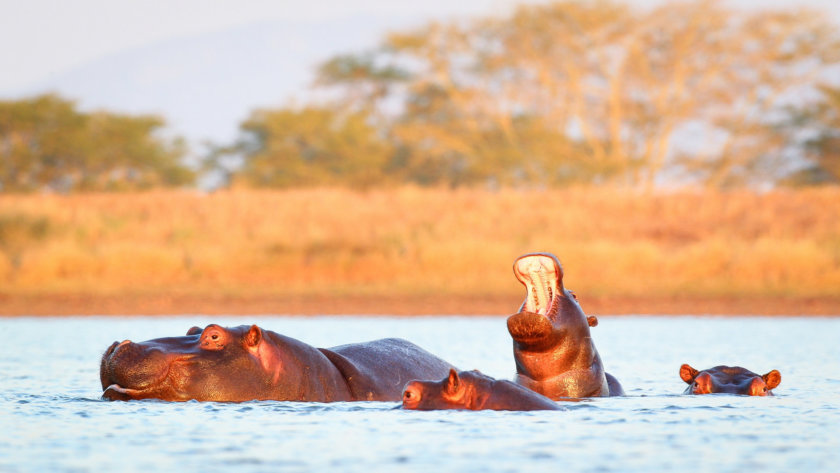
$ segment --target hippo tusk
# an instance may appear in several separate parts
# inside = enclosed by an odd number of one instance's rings
[[[114,399],[121,400],[135,399],[143,395],[143,393],[146,391],[137,389],[125,388],[117,384],[112,384],[103,391],[102,398],[112,398],[108,396],[110,392]],[[118,393],[115,395],[112,393]]]

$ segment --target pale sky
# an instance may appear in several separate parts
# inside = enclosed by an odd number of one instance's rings
[[[420,19],[497,11],[519,2],[512,0],[436,0],[412,1],[390,0],[76,0],[0,0],[0,62],[2,66],[0,77],[0,93],[38,81],[42,81],[50,75],[119,51],[177,37],[222,30],[268,20],[311,21],[334,19],[360,14],[392,15],[400,19],[416,17]]]
[[[51,75],[120,51],[176,37],[210,32],[267,20],[312,21],[364,14],[393,16],[403,21],[408,18],[415,18],[420,22],[429,19],[465,14],[484,14],[504,11],[521,0],[267,0],[0,0],[0,95],[46,79]],[[748,8],[752,6],[813,6],[821,8],[840,18],[840,0],[734,0],[734,4]],[[629,0],[635,4],[651,5],[660,2],[656,0]],[[536,3],[542,0],[525,0],[529,3]]]
[[[305,102],[315,65],[336,54],[357,52],[375,46],[387,31],[422,25],[429,21],[504,14],[520,3],[545,3],[549,0],[117,0],[0,0],[0,100],[14,100],[50,91],[75,101],[83,110],[100,109],[129,114],[155,114],[165,118],[169,131],[186,138],[193,145],[210,141],[221,144],[234,139],[239,125],[253,109]],[[726,0],[739,8],[794,8],[808,6],[823,9],[840,25],[840,0]],[[635,6],[650,7],[668,0],[624,0]]]

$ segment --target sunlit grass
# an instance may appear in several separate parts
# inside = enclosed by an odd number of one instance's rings
[[[207,194],[174,191],[122,194],[0,196],[0,215],[22,215],[49,221],[47,235],[18,246],[19,264],[15,269],[7,253],[0,253],[0,292],[8,294],[86,293],[91,294],[273,294],[452,295],[519,294],[522,290],[510,271],[514,258],[529,251],[552,251],[564,262],[567,286],[579,293],[597,296],[839,296],[840,284],[840,189],[767,192],[679,192],[648,195],[593,188],[553,191],[426,190],[408,187],[364,192],[333,189],[222,192]]]

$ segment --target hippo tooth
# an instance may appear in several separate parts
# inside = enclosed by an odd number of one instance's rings
[[[535,312],[545,315],[547,311],[550,300],[550,296],[547,298],[550,292],[550,285],[545,276],[544,268],[537,262],[532,266],[536,265],[539,269],[530,271],[531,280],[534,288],[533,292],[535,299]],[[537,289],[538,286],[540,290]]]

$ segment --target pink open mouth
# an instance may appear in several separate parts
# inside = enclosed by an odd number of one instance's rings
[[[544,254],[533,254],[521,257],[514,263],[514,273],[516,277],[526,288],[527,294],[522,310],[549,317],[557,310],[556,298],[560,295],[562,289],[558,282],[562,276],[562,272],[552,257]]]

